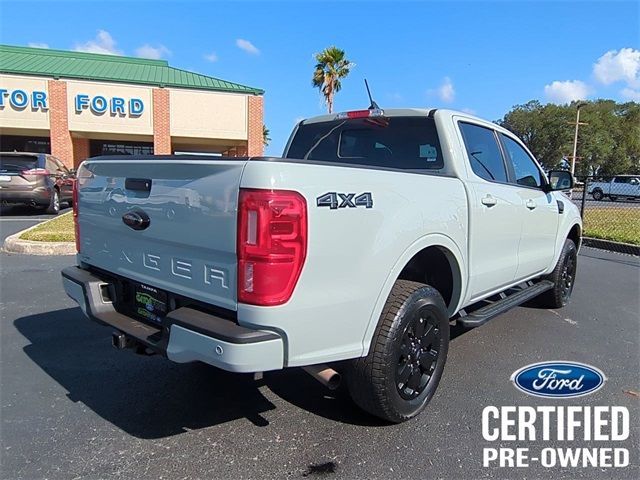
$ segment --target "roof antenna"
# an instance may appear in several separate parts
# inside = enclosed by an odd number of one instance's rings
[[[366,78],[365,77],[364,81],[370,102],[369,110],[378,109],[379,111],[380,107],[377,104],[372,98],[368,83]]]

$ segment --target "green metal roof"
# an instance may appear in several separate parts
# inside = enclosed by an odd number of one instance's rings
[[[16,74],[117,82],[172,87],[254,94],[258,95],[263,94],[263,90],[171,67],[163,60],[153,60],[121,56],[14,46],[0,45],[0,73]]]

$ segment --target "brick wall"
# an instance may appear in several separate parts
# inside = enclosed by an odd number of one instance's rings
[[[172,149],[170,131],[170,96],[168,90],[161,88],[153,88],[153,123],[154,145],[154,154],[159,155],[172,154]]]
[[[263,96],[252,95],[248,97],[248,156],[262,156],[264,152],[263,136],[264,114],[264,101]]]
[[[83,138],[72,138],[74,157],[74,162],[73,164],[74,168],[77,168],[81,162],[90,156],[90,143],[89,139]]]
[[[67,87],[66,82],[58,80],[48,80],[50,127],[51,154],[60,159],[67,167],[72,168],[74,165],[74,147],[68,125],[67,96]]]

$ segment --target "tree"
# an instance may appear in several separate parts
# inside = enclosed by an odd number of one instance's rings
[[[580,125],[577,150],[576,175],[613,175],[625,173],[640,173],[640,104],[633,102],[619,104],[612,100],[601,99],[587,102],[581,109],[580,121],[587,125]],[[549,104],[543,105],[535,99],[525,104],[514,106],[498,123],[511,131],[520,137],[546,169],[556,168],[563,163],[563,159],[568,159],[572,153],[574,126],[576,115],[576,104],[559,105]]]
[[[317,62],[314,71],[312,81],[312,85],[317,88],[323,96],[328,108],[328,113],[332,113],[334,102],[334,95],[341,90],[341,80],[347,77],[351,69],[356,65],[345,58],[345,51],[334,46],[330,46],[321,52],[314,55]]]
[[[264,146],[268,146],[271,140],[270,136],[270,132],[268,128],[263,123],[263,142]]]
[[[571,117],[568,111],[562,107],[552,104],[542,105],[538,100],[533,100],[523,105],[516,105],[498,123],[513,132],[524,142],[546,169],[551,169],[559,166],[566,155],[571,152],[572,132],[570,125]]]

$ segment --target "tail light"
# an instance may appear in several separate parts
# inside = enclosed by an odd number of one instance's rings
[[[73,208],[73,213],[74,227],[76,250],[80,254],[80,232],[78,220],[79,220],[78,215],[79,215],[78,206],[78,181],[74,179],[73,184],[72,196]]]
[[[34,168],[32,169],[25,170],[20,173],[23,175],[31,175],[46,176],[50,175],[50,171],[44,168]]]
[[[306,257],[307,241],[307,210],[305,198],[297,192],[276,190],[240,189],[239,197],[237,246],[238,264],[238,302],[264,306],[281,305],[290,299],[300,275]]]

